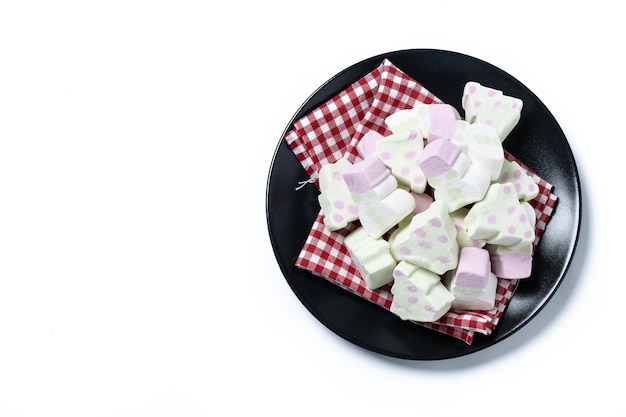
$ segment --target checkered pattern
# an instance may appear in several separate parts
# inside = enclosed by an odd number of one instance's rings
[[[285,139],[311,178],[317,183],[317,173],[322,166],[344,157],[354,162],[357,156],[356,145],[367,130],[374,130],[384,135],[390,134],[384,123],[385,118],[396,111],[412,107],[416,102],[431,103],[441,101],[417,82],[411,79],[388,60],[384,60],[379,67],[315,110],[294,123],[294,128],[286,134]],[[337,285],[389,310],[392,299],[389,285],[372,291],[367,289],[347,250],[343,244],[343,238],[358,226],[354,223],[342,230],[330,232],[324,226],[321,210],[296,261],[296,266],[329,280]],[[476,332],[489,335],[496,326],[516,288],[518,280],[499,279],[495,307],[487,312],[465,312],[449,311],[437,322],[416,324],[450,335],[471,344]],[[518,162],[534,180],[540,188],[540,194],[530,202],[537,214],[535,247],[543,233],[556,203],[556,196],[551,193],[552,186],[507,152],[505,158]]]
[[[353,163],[357,157],[356,144],[368,130],[373,130],[384,135],[390,134],[384,122],[385,117],[399,110],[413,107],[418,102],[428,103],[441,102],[420,84],[403,73],[389,61],[385,60],[379,67],[324,104],[294,123],[294,127],[285,138],[307,173],[317,183],[317,175],[322,166],[344,157]]]

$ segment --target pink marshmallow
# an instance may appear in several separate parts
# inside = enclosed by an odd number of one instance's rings
[[[532,265],[532,255],[525,253],[506,253],[504,254],[492,254],[491,257],[492,270],[494,274],[500,278],[511,279],[518,279],[527,278],[531,275]]]
[[[423,193],[411,193],[415,201],[415,207],[412,214],[417,214],[426,211],[430,206],[434,200],[430,195]]]
[[[361,158],[366,159],[372,157],[376,155],[376,143],[385,136],[375,131],[370,130],[363,136],[357,145],[357,149],[358,153]]]
[[[451,139],[455,133],[456,127],[456,121],[461,119],[460,115],[456,109],[452,106],[447,104],[430,104],[428,107],[428,111],[430,122],[430,126],[428,136],[428,142],[440,139]]]
[[[419,161],[419,165],[424,174],[428,177],[431,178],[437,177],[447,172],[453,167],[455,162],[461,153],[461,149],[448,140],[436,140],[427,144],[423,151]]]
[[[491,270],[490,253],[485,249],[470,247],[463,247],[460,252],[458,265],[455,271],[452,271],[444,276],[444,284],[455,297],[451,307],[452,309],[461,310],[490,310],[495,306],[496,292],[498,281],[497,277]]]
[[[350,192],[355,193],[362,193],[370,190],[380,184],[391,175],[389,170],[379,158],[375,157],[371,157],[353,164],[352,166],[345,169],[342,174]]]
[[[465,288],[475,288],[482,289],[487,285],[491,268],[490,254],[486,249],[471,247],[465,247],[461,249],[455,277],[456,285]]]

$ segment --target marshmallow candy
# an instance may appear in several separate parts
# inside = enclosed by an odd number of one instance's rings
[[[411,320],[421,322],[432,322],[437,320],[449,310],[453,301],[454,297],[442,283],[440,277],[432,272],[414,265],[408,262],[400,261],[393,272],[394,281],[391,291],[393,298],[390,311],[404,320]]]
[[[358,208],[360,223],[370,236],[376,238],[380,237],[396,225],[405,217],[411,213],[415,206],[415,201],[408,191],[398,188],[398,182],[379,158],[371,157],[358,162],[343,171],[343,177],[354,201]]]
[[[539,192],[539,188],[530,176],[526,174],[526,173],[517,162],[505,160],[502,166],[498,181],[501,183],[511,182],[513,185],[518,195],[518,199],[522,201],[527,201],[531,200],[537,196]]]
[[[492,126],[482,123],[477,123],[471,124],[462,120],[456,121],[456,129],[452,137],[451,141],[461,149],[468,157],[472,164],[476,165],[484,171],[489,177],[492,182],[499,178],[504,160],[504,150],[499,137],[496,131]]]
[[[324,165],[319,172],[319,180],[320,192],[318,200],[324,215],[324,224],[329,231],[334,231],[346,227],[348,223],[355,221],[358,217],[358,209],[351,196],[351,194],[343,178],[342,172],[347,168],[353,165],[350,162],[343,158],[334,163]]]
[[[470,239],[467,233],[467,229],[465,223],[465,217],[469,211],[469,208],[463,207],[454,211],[449,214],[452,221],[457,231],[457,235],[456,239],[458,244],[460,248],[467,247],[474,247],[481,248],[485,246],[486,242],[482,239]]]
[[[344,238],[344,243],[355,265],[365,282],[366,287],[371,290],[378,288],[386,284],[390,283],[393,279],[392,273],[396,265],[396,262],[390,253],[390,247],[388,242],[384,239],[372,237],[360,226]]]
[[[411,213],[401,221],[398,225],[401,228],[407,226],[411,221],[413,216],[417,214],[427,210],[430,206],[434,200],[429,194],[425,193],[416,193],[410,192],[411,196],[415,199],[415,207]]]
[[[505,139],[518,122],[520,118],[521,110],[523,106],[522,100],[504,95],[502,91],[487,87],[473,81],[467,83],[464,88],[462,99],[462,106],[465,112],[465,119],[470,123],[484,123],[493,126],[496,130],[501,141]]]
[[[393,133],[398,133],[406,130],[411,131],[419,131],[422,136],[430,141],[438,139],[443,137],[450,138],[455,129],[455,122],[461,118],[458,112],[452,105],[441,103],[435,103],[429,104],[419,103],[411,109],[401,110],[390,115],[385,119],[385,123]]]
[[[514,185],[510,183],[493,183],[489,188],[484,199],[474,204],[469,210],[465,218],[468,235],[470,239],[484,239],[488,244],[518,247],[532,243],[535,238],[534,228],[535,218],[534,211],[528,203],[521,203],[518,199],[514,189]]]
[[[404,260],[440,275],[449,270],[456,268],[457,264],[459,249],[456,239],[456,229],[448,213],[448,209],[443,202],[435,200],[427,210],[413,216],[410,223],[394,231],[390,237],[389,241],[394,258],[400,261]]]
[[[427,182],[424,174],[418,165],[419,158],[423,149],[423,139],[419,130],[405,130],[380,139],[376,143],[376,154],[391,171],[401,185],[408,186],[413,192],[422,193],[425,191]]]
[[[523,246],[515,248],[511,248],[500,245],[487,245],[486,248],[489,252],[492,266],[492,270],[499,278],[514,279],[521,279],[530,277],[532,270],[532,244],[528,244]]]
[[[446,203],[450,211],[454,211],[462,207],[480,200],[484,197],[490,183],[490,177],[477,166],[471,163],[468,157],[463,153],[461,149],[449,140],[442,139],[427,143],[420,158],[419,166],[427,177],[429,183],[434,189],[435,200],[439,200]]]
[[[411,193],[415,201],[415,207],[412,214],[417,214],[422,212],[428,209],[434,200],[429,194],[423,193]]]
[[[489,310],[493,308],[495,304],[497,281],[496,275],[491,270],[490,254],[486,249],[469,247],[461,248],[457,269],[449,272],[444,276],[444,284],[455,297],[451,307],[452,309],[463,310]]]
[[[366,132],[361,139],[357,144],[357,151],[359,155],[362,159],[366,159],[372,157],[376,155],[376,143],[381,139],[385,137],[381,134],[375,131],[369,130],[371,131]]]
[[[405,131],[418,131],[423,137],[428,130],[429,122],[428,105],[421,103],[417,103],[416,106],[410,109],[400,110],[390,115],[385,118],[385,123],[392,133],[399,133]]]
[[[446,104],[428,104],[430,122],[428,131],[425,134],[429,142],[439,139],[444,138],[448,139],[451,138],[456,130],[456,124],[461,118],[457,110],[453,106]]]

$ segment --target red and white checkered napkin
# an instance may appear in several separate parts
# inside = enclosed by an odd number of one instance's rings
[[[441,101],[421,85],[385,59],[380,66],[322,105],[294,123],[294,128],[285,134],[285,139],[310,177],[317,184],[318,172],[325,164],[334,162],[343,157],[355,163],[358,156],[356,145],[367,131],[372,130],[384,135],[391,134],[384,123],[385,118],[396,111],[413,107],[417,102],[432,103]],[[367,289],[347,250],[343,244],[343,238],[358,226],[353,224],[342,230],[331,232],[326,229],[323,222],[323,214],[320,210],[296,262],[296,266],[304,269],[389,310],[393,298],[388,285],[372,291]],[[498,279],[496,306],[492,310],[485,312],[464,312],[451,310],[436,322],[416,324],[450,335],[471,344],[476,331],[488,336],[496,326],[516,287],[517,280]],[[543,233],[556,203],[556,196],[551,193],[552,186],[507,152],[508,159],[517,161],[538,184],[540,193],[531,203],[537,214],[535,247]]]

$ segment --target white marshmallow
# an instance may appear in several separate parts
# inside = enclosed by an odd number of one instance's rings
[[[359,210],[359,219],[364,229],[374,238],[380,237],[396,225],[415,208],[415,199],[405,190],[398,188],[398,182],[379,158],[372,157],[356,163],[352,166],[343,171],[343,177]]]
[[[533,180],[521,167],[517,162],[505,160],[502,166],[500,174],[497,182],[504,183],[508,182],[512,183],[517,193],[519,201],[527,201],[531,200],[537,196],[539,192],[539,188]]]
[[[359,219],[363,227],[371,236],[376,238],[380,237],[399,223],[412,212],[415,206],[415,199],[406,191],[398,188],[392,191],[389,195],[378,201],[359,205]]]
[[[465,86],[462,98],[462,106],[465,111],[465,120],[471,123],[483,123],[494,126],[501,141],[504,141],[509,134],[519,121],[523,103],[520,99],[504,95],[502,91],[483,86],[476,82],[468,82]]]
[[[428,143],[423,152],[419,162],[421,168],[428,178],[428,182],[434,189],[434,198],[446,203],[451,212],[483,198],[490,183],[488,175],[479,168],[470,163],[469,159],[457,145],[446,139],[440,139]]]
[[[398,111],[386,117],[385,122],[388,128],[394,133],[405,131],[419,131],[423,137],[428,130],[429,122],[428,104],[418,103],[412,108]]]
[[[355,221],[358,217],[358,208],[354,202],[346,184],[341,174],[344,170],[353,165],[347,160],[343,158],[334,163],[325,165],[319,170],[319,182],[320,192],[318,200],[324,215],[324,224],[329,231],[334,231],[346,227],[348,223]]]
[[[392,272],[396,265],[396,262],[390,253],[390,247],[388,242],[380,238],[376,239],[371,237],[361,226],[345,237],[344,243],[356,267],[364,280],[366,287],[371,290],[378,288],[389,283],[393,280]]]
[[[436,274],[440,275],[449,270],[456,268],[458,259],[459,249],[456,239],[456,229],[448,213],[447,207],[443,202],[435,200],[428,209],[414,216],[409,224],[393,232],[389,240],[394,258],[398,260],[404,260],[413,264],[429,270]]]
[[[471,124],[463,120],[456,121],[456,129],[451,141],[459,147],[468,157],[473,164],[479,167],[487,174],[491,181],[498,180],[504,160],[504,150],[499,137],[494,127],[483,123],[477,123]]]
[[[418,103],[411,109],[401,110],[389,116],[385,120],[387,127],[394,133],[398,133],[404,131],[417,131],[421,133],[422,137],[431,141],[443,138],[450,139],[454,129],[455,121],[460,119],[459,113],[453,106],[443,103],[434,103],[430,104]]]
[[[400,184],[408,186],[413,192],[422,193],[425,191],[427,183],[425,176],[418,164],[419,159],[423,150],[423,138],[421,134],[418,130],[405,130],[380,139],[376,143],[376,154],[391,171]]]
[[[398,188],[398,183],[395,177],[390,175],[379,184],[366,191],[360,192],[352,192],[351,196],[354,202],[359,206],[367,204],[373,204],[381,200]]]
[[[481,248],[485,246],[486,242],[482,239],[470,239],[468,235],[466,226],[465,221],[465,217],[470,209],[463,207],[454,211],[449,214],[452,221],[457,231],[457,236],[456,240],[460,248],[467,247],[476,247]]]
[[[483,239],[489,244],[509,246],[523,246],[533,242],[535,238],[534,227],[534,219],[529,210],[529,203],[520,203],[514,190],[513,184],[509,183],[502,184],[493,183],[489,188],[484,199],[473,204],[465,218],[468,235],[471,239]]]
[[[391,291],[393,298],[390,311],[404,320],[409,320],[421,322],[433,322],[442,317],[450,308],[454,297],[445,287],[442,283],[440,277],[432,272],[414,265],[408,262],[402,261],[395,268],[393,273],[394,281]]]
[[[463,174],[459,175],[455,163],[455,167],[445,175],[429,179],[429,182],[434,189],[434,195],[436,200],[440,200],[446,203],[452,212],[467,205],[481,200],[485,195],[490,184],[489,177],[476,165],[470,164]]]

